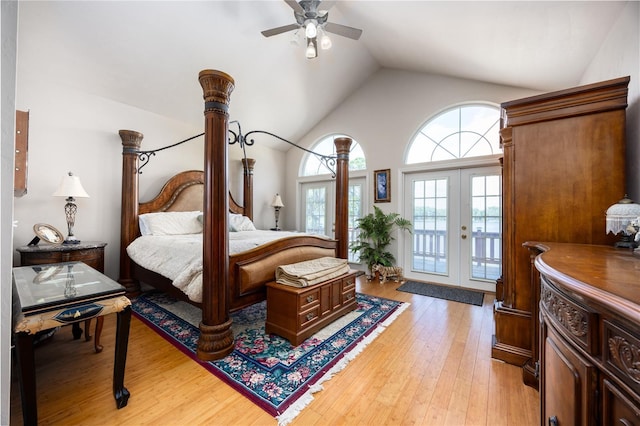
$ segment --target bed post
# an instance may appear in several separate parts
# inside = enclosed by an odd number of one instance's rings
[[[348,259],[348,194],[349,172],[349,155],[352,139],[347,137],[341,137],[334,140],[337,155],[336,178],[336,212],[335,237],[338,242],[336,253],[336,258]]]
[[[243,197],[244,215],[248,217],[253,221],[253,172],[255,163],[255,159],[249,158],[243,158],[242,161],[244,172],[244,186],[243,191],[244,195]]]
[[[122,142],[123,149],[121,207],[121,228],[120,251],[120,266],[119,283],[126,287],[127,295],[132,296],[139,294],[140,290],[139,281],[132,279],[131,268],[131,261],[126,252],[126,247],[138,236],[139,189],[138,166],[138,154],[144,134],[130,130],[119,130],[119,134]]]
[[[204,115],[205,119],[204,169],[205,185],[203,213],[204,218],[203,229],[203,272],[202,276],[203,296],[202,304],[203,314],[199,327],[200,333],[197,350],[197,357],[202,360],[213,360],[222,358],[233,351],[234,341],[229,314],[229,293],[228,214],[229,210],[228,189],[228,145],[227,141],[230,95],[234,88],[234,80],[226,73],[214,70],[204,70],[199,73],[199,81],[203,90],[205,105]]]

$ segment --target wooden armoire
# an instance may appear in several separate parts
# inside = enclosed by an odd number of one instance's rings
[[[540,241],[597,244],[613,244],[615,236],[605,234],[605,213],[608,207],[621,199],[625,194],[625,119],[629,76],[602,82],[508,102],[502,104],[502,127],[500,131],[503,154],[503,260],[502,277],[498,280],[494,308],[495,333],[492,346],[492,357],[513,364],[523,366],[523,380],[529,385],[538,387],[539,277],[533,264],[534,257],[524,245],[528,241]]]

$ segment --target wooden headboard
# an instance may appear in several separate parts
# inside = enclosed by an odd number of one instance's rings
[[[155,198],[147,202],[139,203],[139,209],[138,214],[155,212],[176,211],[202,211],[204,200],[204,171],[191,170],[179,173],[168,180]],[[247,214],[245,206],[238,204],[229,192],[229,208],[230,212],[248,216],[253,220],[252,213]],[[244,203],[252,203],[250,199]]]

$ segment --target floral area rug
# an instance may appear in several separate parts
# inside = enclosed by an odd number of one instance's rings
[[[177,301],[161,293],[147,293],[135,299],[132,306],[134,315],[222,380],[276,418],[281,426],[288,424],[313,398],[312,394],[322,390],[322,383],[344,368],[353,359],[407,307],[409,304],[357,293],[358,308],[333,322],[295,348],[285,339],[278,336],[265,334],[266,302],[259,303],[231,314],[235,345],[234,351],[223,359],[210,362],[202,362],[195,357],[199,330],[197,326],[201,317],[201,311],[185,302]]]

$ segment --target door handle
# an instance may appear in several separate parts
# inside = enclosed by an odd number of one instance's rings
[[[461,237],[462,239],[466,239],[467,237],[467,235],[466,234],[462,234]]]

